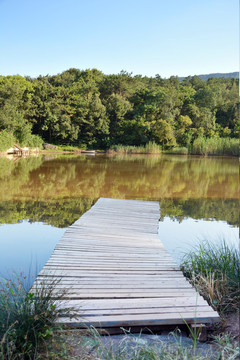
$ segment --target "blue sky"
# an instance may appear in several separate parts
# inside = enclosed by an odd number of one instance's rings
[[[122,69],[137,74],[152,76],[159,74],[163,77],[168,77],[172,75],[184,76],[217,72],[228,72],[237,71],[239,66],[238,29],[238,0],[233,0],[0,0],[0,75],[9,75],[16,74],[34,76],[59,73],[72,67],[81,69],[96,68],[107,74],[114,73],[119,73]]]

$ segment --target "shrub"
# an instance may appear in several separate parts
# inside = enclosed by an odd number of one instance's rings
[[[5,151],[11,147],[13,146],[16,141],[14,135],[6,130],[2,130],[1,132],[0,130],[0,151]]]
[[[43,141],[41,137],[37,135],[31,135],[33,134],[29,135],[27,139],[25,139],[24,143],[23,141],[23,146],[29,147],[32,148],[38,148],[42,149],[43,143]]]

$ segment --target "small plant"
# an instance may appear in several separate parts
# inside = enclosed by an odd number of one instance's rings
[[[221,313],[229,311],[237,311],[240,299],[239,279],[240,273],[240,261],[238,249],[233,246],[228,245],[224,239],[218,244],[216,244],[205,241],[201,243],[192,251],[183,258],[182,268],[186,277],[190,279],[191,283],[197,288],[201,295],[205,297],[210,304],[212,306]]]
[[[213,337],[213,342],[215,345],[217,349],[219,354],[219,358],[217,359],[222,359],[222,360],[226,359],[231,360],[236,360],[240,358],[240,345],[238,341],[232,341],[232,338],[230,334],[226,333],[227,334],[223,334],[216,336]]]

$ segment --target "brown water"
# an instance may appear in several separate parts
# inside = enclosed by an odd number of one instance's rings
[[[207,158],[163,155],[157,156],[138,155],[109,157],[101,155],[93,156],[86,155],[74,156],[63,155],[59,157],[49,156],[35,157],[16,159],[0,158],[0,225],[0,271],[5,272],[6,268],[18,270],[20,265],[25,268],[29,267],[29,255],[33,263],[38,262],[40,268],[47,259],[56,243],[66,228],[90,208],[93,203],[100,197],[152,200],[159,201],[161,209],[160,236],[162,241],[164,230],[166,239],[182,229],[182,225],[186,223],[182,236],[189,237],[189,229],[194,228],[196,232],[191,236],[201,235],[201,225],[203,230],[213,225],[215,230],[207,230],[209,236],[219,235],[219,231],[231,235],[233,231],[237,232],[239,211],[238,202],[239,193],[238,158]],[[178,245],[182,240],[177,239]]]

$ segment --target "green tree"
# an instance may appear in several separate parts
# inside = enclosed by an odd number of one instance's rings
[[[159,120],[152,122],[151,127],[152,134],[155,141],[161,145],[167,148],[168,148],[172,147],[176,145],[176,140],[174,134],[173,128],[172,127],[166,120],[160,119]]]

